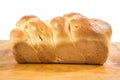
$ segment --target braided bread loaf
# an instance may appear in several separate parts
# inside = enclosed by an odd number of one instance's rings
[[[109,24],[101,20],[97,19],[90,19],[78,13],[71,13],[67,14],[63,15],[65,16],[60,16],[56,17],[51,20],[48,20],[44,22],[39,19],[38,17],[31,15],[26,16],[22,17],[18,22],[17,21],[16,28],[11,31],[10,35],[10,39],[12,46],[12,50],[18,63],[77,63],[96,64],[103,64],[106,60],[108,55],[109,49],[110,40],[112,32],[111,28]]]

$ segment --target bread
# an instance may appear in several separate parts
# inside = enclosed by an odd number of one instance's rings
[[[110,40],[112,32],[111,26],[106,22],[101,20],[92,18],[88,18],[78,13],[70,13],[62,16],[58,16],[50,20],[44,21],[46,22],[41,21],[38,17],[31,15],[23,16],[16,24],[16,28],[11,31],[10,35],[10,39],[12,46],[12,50],[16,60],[17,60],[18,63],[73,63],[92,64],[103,64],[106,60],[108,56]]]

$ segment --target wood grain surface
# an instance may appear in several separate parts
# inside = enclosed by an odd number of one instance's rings
[[[10,48],[10,44],[9,41],[0,41],[0,80],[120,80],[120,58],[120,43],[118,42],[111,43],[109,56],[108,59],[104,65],[92,65],[74,64],[17,64],[17,62],[15,60]]]

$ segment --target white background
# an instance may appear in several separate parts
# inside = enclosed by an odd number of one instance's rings
[[[0,0],[0,40],[4,40],[9,39],[9,35],[10,31],[14,28],[16,23],[22,16],[27,15],[35,15],[39,17],[40,19],[44,21],[45,20],[50,19],[56,16],[61,16],[66,13],[73,12],[77,12],[82,14],[88,17],[93,18],[98,18],[108,22],[112,27],[113,31],[113,33],[111,41],[118,42],[120,41],[120,7],[120,0]]]

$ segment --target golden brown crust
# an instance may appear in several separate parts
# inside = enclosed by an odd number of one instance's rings
[[[39,18],[33,15],[26,15],[28,16],[24,16],[16,23],[16,27],[27,27],[25,25],[30,22],[37,21],[39,20]]]
[[[64,16],[68,21],[75,18],[86,17],[78,13],[72,13],[74,12],[68,14],[64,14]]]
[[[87,18],[79,18],[77,19],[73,19],[70,21],[70,25],[71,33],[73,34],[74,38],[79,38],[80,40],[79,36],[80,37],[88,39],[86,38],[90,39],[88,38],[94,38],[94,39],[98,38],[102,36],[102,31],[100,31],[100,28],[97,32],[96,27],[92,26],[88,20]]]
[[[13,42],[17,41],[18,42],[23,40],[24,41],[27,37],[25,32],[21,30],[16,28],[17,29],[13,29],[11,32],[10,36],[10,40]]]
[[[68,13],[70,14],[65,14],[63,17],[59,16],[45,22],[42,22],[38,17],[34,16],[26,16],[22,17],[18,22],[17,21],[16,28],[11,31],[10,38],[11,42],[13,46],[13,52],[15,56],[17,61],[20,63],[78,63],[97,64],[103,64],[106,60],[108,55],[109,49],[109,45],[110,39],[112,32],[112,30],[109,24],[104,21],[97,19],[89,19],[86,17],[78,13]]]
[[[110,25],[106,22],[102,20],[93,18],[89,20],[94,22],[91,23],[95,23],[98,27],[100,27],[102,31],[103,31],[107,38],[108,36],[109,40],[111,38],[112,30]]]

